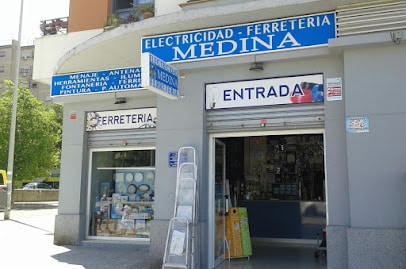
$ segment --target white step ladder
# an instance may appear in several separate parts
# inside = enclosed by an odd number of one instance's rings
[[[165,252],[163,262],[162,269],[169,268],[180,268],[191,269],[196,268],[195,264],[196,260],[196,226],[197,222],[196,213],[196,204],[198,200],[197,193],[197,167],[196,152],[193,147],[181,147],[178,151],[177,176],[174,213],[169,223]]]

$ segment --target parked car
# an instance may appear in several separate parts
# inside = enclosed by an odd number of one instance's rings
[[[44,189],[52,189],[52,188],[49,184],[41,182],[30,182],[23,186],[23,190],[27,190]]]

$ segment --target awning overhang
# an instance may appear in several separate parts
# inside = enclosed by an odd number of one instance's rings
[[[267,20],[289,17],[311,13],[328,11],[335,8],[325,1],[316,0],[300,1],[302,5],[298,5],[298,1],[292,0],[283,1],[283,3],[265,0],[266,1],[249,1],[245,3],[186,10],[161,16],[157,16],[153,18],[129,24],[124,24],[116,28],[105,31],[78,45],[66,53],[58,62],[54,69],[54,74],[62,74],[89,71],[112,69],[116,68],[140,66],[141,52],[141,38],[145,36],[159,35],[160,34],[181,32],[190,30],[203,29]],[[203,64],[196,62],[188,63],[188,68],[203,66]],[[184,68],[185,64],[180,63],[176,65],[178,69]],[[249,62],[253,60],[248,57],[244,57],[247,59],[242,61]]]

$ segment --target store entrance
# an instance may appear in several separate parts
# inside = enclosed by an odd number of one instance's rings
[[[247,207],[250,233],[251,238],[263,242],[307,242],[316,244],[316,239],[326,224],[325,183],[324,152],[323,133],[309,133],[307,134],[267,135],[239,137],[228,137],[219,139],[226,145],[226,174],[230,187],[230,201],[232,207]]]

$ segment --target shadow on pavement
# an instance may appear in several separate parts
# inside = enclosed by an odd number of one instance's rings
[[[17,202],[13,204],[12,210],[26,210],[45,209],[54,209],[58,208],[58,202]]]
[[[144,247],[139,248],[135,246],[126,247],[112,246],[108,246],[104,245],[99,247],[95,246],[63,246],[68,249],[66,252],[57,254],[51,257],[61,263],[65,263],[73,265],[78,265],[83,266],[77,268],[96,269],[109,269],[113,268],[128,269],[140,268],[141,269],[146,269],[150,267],[148,256],[149,256],[149,249]]]
[[[58,202],[56,201],[53,201],[49,202],[16,202],[11,206],[11,210],[21,211],[22,210],[26,210],[53,209],[57,209],[58,207]],[[0,212],[4,212],[5,210],[5,205],[0,205]]]
[[[17,220],[8,220],[18,224],[27,226],[28,227],[36,229],[42,231],[47,233],[45,234],[53,235],[53,231],[52,231],[45,229],[41,228],[41,227],[29,224],[29,223]]]

